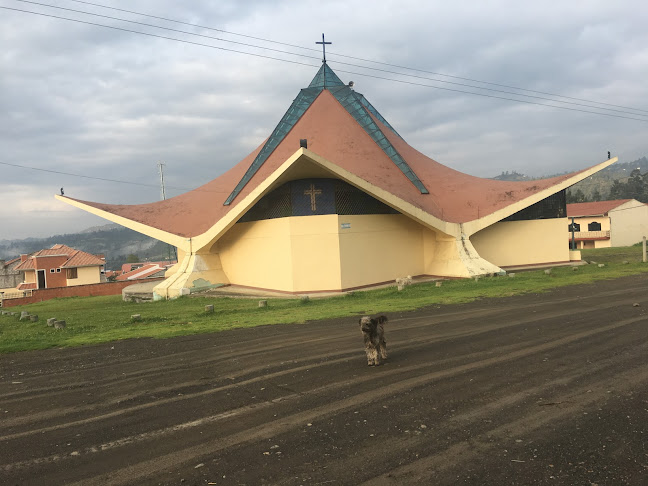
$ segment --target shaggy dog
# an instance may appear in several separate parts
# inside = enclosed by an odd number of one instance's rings
[[[381,359],[386,359],[387,355],[386,342],[384,336],[384,325],[388,320],[386,316],[381,315],[374,318],[367,316],[362,317],[359,321],[360,327],[364,337],[365,350],[369,366],[379,365]]]

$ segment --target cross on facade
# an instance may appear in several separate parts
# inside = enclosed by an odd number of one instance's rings
[[[316,196],[322,194],[322,190],[320,189],[315,189],[315,185],[311,183],[310,185],[310,189],[304,191],[304,195],[310,196],[311,202],[311,209],[313,212],[317,210],[316,201]]]
[[[323,49],[323,63],[326,63],[325,50],[325,45],[329,45],[333,43],[331,42],[326,42],[325,40],[324,33],[322,33],[322,42],[316,42],[316,44],[321,44]]]

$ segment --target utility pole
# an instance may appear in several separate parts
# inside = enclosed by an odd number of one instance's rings
[[[166,164],[162,162],[158,162],[157,164],[160,177],[160,187],[161,185],[160,194],[162,200],[166,200],[165,184],[164,179],[164,168]],[[172,254],[175,255],[176,260],[177,258],[176,248],[169,245],[167,247],[168,252],[167,255],[168,260],[171,260]]]
[[[166,200],[165,188],[164,177],[164,167],[166,164],[162,162],[158,162],[157,164],[160,177],[161,191],[161,198],[162,200]]]

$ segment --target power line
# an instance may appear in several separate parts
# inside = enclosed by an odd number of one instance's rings
[[[0,6],[3,9],[64,20],[142,35],[194,45],[205,47],[267,59],[312,67],[318,67],[311,64],[254,53],[248,52],[181,39],[129,29],[59,16],[55,15],[2,6]],[[442,90],[521,103],[592,114],[610,117],[627,119],[637,121],[648,122],[648,119],[644,119],[586,110],[524,100],[462,90],[396,79],[386,77],[351,71],[338,69],[339,72],[405,84]],[[556,102],[561,102],[557,100],[550,100]],[[597,109],[595,106],[590,108]],[[636,114],[636,116],[645,116],[641,115]]]
[[[26,169],[56,174],[82,178],[107,182],[126,184],[160,189],[159,185],[120,180],[86,175],[41,168],[9,163],[0,161],[0,165],[9,166],[17,168]],[[200,189],[200,188],[195,189],[173,186],[166,186],[164,187],[187,191],[195,191],[215,193],[224,193],[228,191],[220,191]]]
[[[209,39],[260,49],[319,60],[319,57],[304,55],[258,45],[240,42],[207,35],[190,32],[182,30],[165,27],[142,22],[68,8],[27,0],[15,0],[20,2],[52,8],[77,13],[149,27]],[[442,80],[411,74],[401,73],[384,69],[369,67],[341,61],[335,61],[339,64],[390,74],[415,78],[430,81],[466,87],[481,90],[548,101],[556,103],[560,103],[600,110],[603,108],[587,104],[553,99],[540,96],[530,95],[503,90],[472,85],[464,83]],[[630,115],[644,117],[648,116],[631,111],[608,108],[606,110]],[[136,13],[127,10],[114,8],[115,10],[124,11],[131,13]],[[101,5],[80,1],[78,2],[98,6]],[[175,22],[186,24],[184,22],[172,21]],[[161,18],[154,16],[149,16],[153,18]],[[168,18],[163,20],[171,21]],[[519,90],[521,88],[511,88]],[[551,96],[561,96],[551,94]],[[202,28],[207,28],[200,26],[196,26]]]
[[[547,92],[527,89],[509,85],[496,83],[480,80],[430,71],[394,64],[357,57],[333,52],[329,53],[341,57],[393,67],[429,74],[485,84],[512,89],[562,98],[620,108],[647,113],[648,111],[641,109],[619,105],[573,97]],[[69,0],[69,1],[132,14],[153,18],[170,22],[228,34],[294,48],[315,52],[319,52],[319,49],[301,46],[249,35],[234,32],[201,25],[153,15],[99,4],[80,0]]]

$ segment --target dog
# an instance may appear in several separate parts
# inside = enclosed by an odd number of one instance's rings
[[[384,335],[384,326],[388,321],[387,316],[381,315],[374,318],[367,316],[363,316],[359,321],[360,327],[364,337],[365,350],[369,366],[378,366],[381,360],[387,359],[387,352],[386,343]]]

